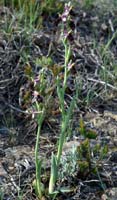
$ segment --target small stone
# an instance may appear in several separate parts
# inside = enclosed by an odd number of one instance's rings
[[[113,152],[112,153],[112,154],[110,158],[110,161],[113,162],[117,163],[117,151]]]
[[[108,200],[108,198],[106,194],[104,194],[101,196],[101,200]]]
[[[114,138],[113,141],[115,146],[117,146],[117,138]]]

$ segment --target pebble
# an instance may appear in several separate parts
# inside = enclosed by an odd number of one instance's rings
[[[112,153],[110,159],[111,162],[117,163],[117,151],[113,152]]]

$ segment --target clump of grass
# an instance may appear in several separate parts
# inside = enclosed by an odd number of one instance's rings
[[[83,6],[88,9],[90,10],[94,4],[95,2],[95,0],[84,0],[83,2]]]
[[[54,0],[43,0],[45,1],[41,1],[40,5],[41,9],[41,13],[44,14],[49,14],[50,15],[59,13],[63,12],[64,6],[63,2],[58,1]]]
[[[26,30],[28,30],[28,32],[31,32],[38,28],[43,26],[43,19],[44,15],[50,15],[60,13],[63,11],[64,3],[59,1],[51,0],[38,1],[30,0],[13,0],[9,1],[7,0],[3,0],[1,4],[2,4],[7,7],[11,8],[12,12],[12,17],[10,18],[7,16],[5,16],[5,31],[6,29],[7,33],[10,33],[16,29],[15,24],[16,20],[17,22],[17,28],[20,29],[23,27]]]
[[[99,74],[100,72],[100,76],[101,80],[105,82],[105,88],[107,92],[107,87],[109,87],[116,91],[116,84],[115,86],[116,82],[116,61],[114,57],[114,55],[111,51],[110,49],[111,47],[112,42],[114,41],[117,36],[117,32],[116,32],[111,36],[113,37],[109,38],[107,43],[105,46],[104,44],[99,48],[101,57],[102,59],[102,64]]]

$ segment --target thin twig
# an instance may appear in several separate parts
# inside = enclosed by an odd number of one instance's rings
[[[5,79],[1,81],[0,80],[0,84],[8,82],[14,79]]]
[[[107,86],[112,89],[116,91],[117,91],[117,88],[110,84],[103,81],[90,78],[87,78],[87,80],[97,83],[99,83],[103,85]]]
[[[30,114],[28,115],[33,114],[37,114],[42,113],[42,111],[38,112],[39,111],[32,111],[32,112],[27,110],[25,111],[15,107],[13,105],[9,104],[7,104],[10,108],[17,111],[25,114]]]

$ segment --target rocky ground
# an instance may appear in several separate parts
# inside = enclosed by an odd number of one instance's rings
[[[109,199],[113,200],[117,199],[117,194],[116,190],[117,184],[117,90],[116,73],[117,59],[116,55],[117,47],[117,31],[116,33],[117,23],[116,16],[117,12],[116,9],[109,10],[104,8],[103,13],[99,5],[88,10],[80,7],[73,8],[69,14],[71,19],[70,23],[70,27],[72,31],[69,40],[71,46],[73,67],[70,72],[68,80],[68,86],[66,92],[66,104],[69,104],[70,98],[74,97],[75,83],[77,82],[79,89],[79,97],[77,101],[77,107],[73,114],[72,125],[72,133],[69,139],[64,146],[63,153],[64,154],[72,149],[73,145],[78,146],[80,141],[79,126],[79,120],[81,115],[87,128],[91,128],[97,132],[97,136],[96,141],[91,140],[91,145],[97,143],[102,145],[107,144],[109,150],[105,159],[101,161],[101,169],[98,176],[90,174],[84,177],[79,176],[79,174],[66,178],[56,184],[68,187],[72,190],[67,193],[60,192],[56,199],[87,199],[105,200]],[[6,33],[3,31],[6,24],[5,15],[8,19],[13,18],[13,11],[8,7],[0,7],[0,25],[1,29],[0,38],[0,176],[1,200],[3,191],[3,200],[16,199],[21,195],[24,200],[37,199],[32,188],[32,183],[35,177],[35,166],[34,149],[35,145],[37,124],[29,112],[31,108],[31,102],[22,102],[21,95],[22,87],[25,91],[30,90],[31,84],[26,75],[25,71],[27,64],[31,66],[35,76],[40,70],[40,66],[36,62],[37,58],[50,57],[54,61],[55,73],[61,67],[64,61],[63,55],[64,51],[60,36],[61,23],[60,16],[54,14],[49,16],[43,15],[43,28],[34,31],[30,34],[23,29],[17,30],[16,21],[13,25],[11,33]],[[46,76],[47,82],[46,86],[48,90],[52,88],[53,92],[53,96],[47,107],[47,114],[42,129],[40,149],[41,149],[41,155],[46,163],[45,171],[49,174],[50,164],[49,158],[52,151],[56,151],[55,146],[58,137],[60,125],[60,112],[58,106],[58,101],[54,85],[54,76],[50,74],[49,67],[47,66]],[[43,177],[43,184],[47,185],[48,181]],[[61,68],[61,77],[63,72]],[[48,199],[47,196],[42,199]],[[107,43],[111,40],[110,44]]]

